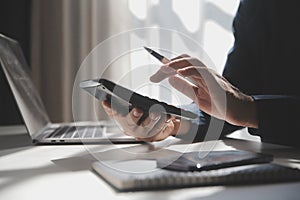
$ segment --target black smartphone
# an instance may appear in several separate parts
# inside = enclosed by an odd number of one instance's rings
[[[268,163],[273,161],[273,155],[260,153],[251,152],[239,150],[231,150],[227,151],[215,151],[207,152],[203,151],[199,152],[191,152],[183,153],[182,157],[176,158],[171,158],[173,157],[157,159],[157,167],[170,170],[181,171],[201,171],[212,170],[230,167],[240,166],[253,164]],[[200,155],[200,153],[207,156],[202,157]]]
[[[146,96],[139,94],[131,90],[121,86],[109,80],[105,79],[91,79],[93,80],[88,80],[80,82],[80,88],[84,89],[93,96],[102,101],[106,100],[110,102],[114,109],[123,114],[129,113],[133,107],[140,109],[147,114],[150,110],[172,115],[183,118],[194,119],[198,117],[198,115],[192,112],[188,111],[155,99],[150,98]]]

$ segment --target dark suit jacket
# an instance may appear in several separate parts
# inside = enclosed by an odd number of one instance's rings
[[[241,0],[238,10],[235,17],[233,27],[235,40],[234,45],[229,55],[222,75],[243,92],[254,97],[256,101],[258,113],[259,125],[259,129],[248,129],[251,134],[259,135],[264,142],[296,146],[300,147],[300,73],[298,73],[300,66],[300,36],[299,25],[300,15],[299,8],[300,2],[296,0],[282,1],[284,0]],[[196,128],[198,133],[195,141],[203,140],[203,132],[207,129],[206,122]],[[221,134],[223,136],[242,127],[237,127],[226,123]],[[207,122],[211,119],[204,114]]]
[[[244,92],[255,97],[258,112],[259,130],[251,130],[250,133],[261,136],[261,141],[287,145],[300,146],[300,103],[299,99],[300,95],[300,73],[298,73],[300,53],[300,35],[299,26],[300,14],[299,10],[300,2],[296,0],[283,1],[279,0],[242,0],[240,4],[238,11],[234,20],[234,31],[235,41],[234,46],[228,57],[226,65],[223,74],[230,82]]]

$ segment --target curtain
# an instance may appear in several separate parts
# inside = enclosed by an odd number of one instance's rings
[[[79,108],[75,110],[82,120],[94,120],[93,114],[95,110],[88,96],[74,94],[74,84],[78,84],[75,79],[95,78],[105,72],[105,76],[114,80],[126,75],[127,72],[132,71],[146,62],[154,62],[151,57],[141,52],[138,46],[142,44],[153,46],[158,46],[163,50],[171,50],[177,53],[196,53],[192,46],[177,39],[176,35],[182,35],[192,41],[196,41],[210,57],[217,70],[221,71],[225,62],[227,53],[233,42],[231,30],[232,20],[238,4],[238,0],[223,1],[218,0],[185,1],[179,0],[76,0],[33,0],[32,17],[32,45],[31,60],[33,77],[52,121],[74,121],[74,105]],[[96,119],[106,119],[100,107]],[[133,50],[132,56],[123,56],[128,52],[128,48]],[[92,66],[79,73],[80,69],[88,64]],[[109,71],[104,68],[111,64],[112,66]],[[165,51],[168,56],[175,56]],[[116,58],[122,61],[121,66]],[[162,97],[164,92],[160,91]],[[102,49],[98,53],[97,49]]]
[[[72,108],[72,92],[74,81],[77,71],[84,59],[92,50],[95,46],[112,35],[124,30],[130,29],[126,20],[126,14],[119,5],[125,2],[121,0],[100,1],[96,0],[33,0],[32,29],[32,71],[35,82],[52,121],[57,122],[66,122],[73,121]],[[125,20],[123,24],[119,24],[119,19]],[[91,112],[87,106],[85,113]]]

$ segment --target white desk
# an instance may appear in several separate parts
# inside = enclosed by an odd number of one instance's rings
[[[199,187],[184,189],[157,191],[120,193],[116,191],[91,170],[91,162],[95,159],[88,153],[92,151],[100,153],[106,152],[110,149],[131,147],[143,151],[148,148],[147,144],[129,145],[96,145],[92,146],[76,145],[44,146],[31,146],[22,144],[23,147],[8,147],[0,151],[0,200],[46,199],[70,199],[74,200],[93,199],[151,199],[168,199],[172,200],[181,199],[219,199],[226,200],[241,199],[245,200],[262,199],[300,199],[300,182],[251,186],[211,187]],[[300,166],[300,152],[292,149],[273,145],[261,144],[257,142],[231,139],[215,142],[215,149],[230,149],[235,148],[254,151],[274,152],[276,158],[276,162]],[[167,147],[167,149],[174,150],[183,150],[187,146],[178,144]],[[190,145],[188,150],[194,150],[199,149],[199,144]],[[5,143],[0,135],[0,143]]]

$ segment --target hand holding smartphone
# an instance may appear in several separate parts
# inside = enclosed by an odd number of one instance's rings
[[[189,119],[194,119],[198,117],[198,115],[194,113],[157,100],[144,96],[124,87],[121,86],[109,80],[105,79],[93,79],[84,81],[80,82],[80,87],[96,98],[102,101],[106,100],[110,102],[113,107],[121,114],[126,114],[131,111],[134,107],[142,110],[145,114],[149,114],[149,111],[160,112],[166,114],[173,115],[177,117]]]

